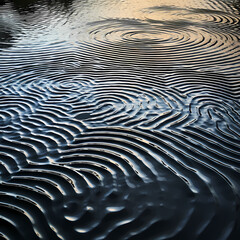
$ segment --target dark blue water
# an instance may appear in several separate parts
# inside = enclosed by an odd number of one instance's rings
[[[240,240],[240,25],[239,1],[226,0],[148,0],[68,0],[43,1],[31,0],[0,0],[0,239],[19,240],[65,240],[122,239],[151,240],[155,239],[182,240]]]

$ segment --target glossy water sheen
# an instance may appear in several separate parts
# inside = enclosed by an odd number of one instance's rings
[[[236,240],[240,239],[240,91],[240,15],[237,1],[223,0],[59,0],[52,1],[22,0],[6,0],[0,2],[0,203],[0,238],[14,240],[56,239],[73,240],[112,239],[151,240],[155,239],[204,240]]]

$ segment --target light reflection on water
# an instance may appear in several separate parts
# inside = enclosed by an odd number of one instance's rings
[[[14,5],[9,3],[2,6],[1,23],[13,32],[18,33],[16,29],[21,30],[21,33],[18,37],[20,42],[31,43],[30,41],[44,41],[49,42],[56,41],[68,41],[73,42],[78,41],[80,42],[89,40],[90,25],[94,22],[108,20],[114,20],[145,21],[151,20],[153,24],[158,22],[162,24],[169,21],[180,25],[187,21],[189,26],[194,25],[195,21],[199,22],[214,21],[214,14],[221,14],[222,11],[223,16],[235,17],[227,13],[226,10],[231,10],[229,6],[225,5],[209,5],[209,1],[148,1],[105,1],[107,0],[97,1],[77,1],[69,2],[65,7],[63,3],[53,4],[46,4],[46,2],[32,1],[31,11],[27,8],[16,4]],[[18,11],[14,10],[17,6]],[[207,6],[207,10],[203,8]],[[235,16],[237,21],[237,16]]]
[[[40,1],[5,0],[0,6],[0,189],[0,236],[4,239],[152,239],[222,239],[237,240],[240,230],[239,199],[240,99],[240,63],[239,12],[232,1],[206,0],[197,1],[155,0],[146,1],[138,0]]]

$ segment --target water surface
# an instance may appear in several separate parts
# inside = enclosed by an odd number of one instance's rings
[[[22,0],[5,0],[0,2],[0,238],[14,240],[42,240],[125,239],[236,240],[240,238],[240,161],[240,21],[239,2],[227,0],[147,0],[58,0],[52,1]]]

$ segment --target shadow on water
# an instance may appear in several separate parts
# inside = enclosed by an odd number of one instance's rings
[[[23,17],[30,14],[34,14],[42,6],[54,7],[58,6],[58,10],[59,10],[64,12],[68,10],[71,5],[73,1],[71,0],[66,1],[64,0],[47,1],[31,0],[12,0],[6,1],[0,1],[0,49],[8,48],[13,46],[15,41],[18,37],[25,25],[29,25],[29,20]],[[41,10],[40,12],[37,18],[41,18]],[[51,19],[48,20],[51,21]]]
[[[14,9],[16,10],[21,14],[25,14],[31,12],[33,12],[37,10],[38,6],[44,4],[44,5],[55,6],[58,4],[62,7],[66,9],[72,4],[73,0],[49,0],[51,1],[46,0],[42,1],[36,0],[10,0]]]
[[[240,13],[240,0],[234,0],[233,4],[235,7],[235,8],[239,10]]]
[[[0,22],[0,52],[1,50],[1,49],[6,48],[8,48],[12,46],[11,42],[13,39],[13,35],[12,37],[11,31],[6,30],[6,29],[1,26],[1,20]]]
[[[10,43],[13,38],[11,31],[12,30],[6,29],[6,25],[2,18],[0,18],[0,52],[2,48],[4,48],[11,47],[11,43]],[[2,6],[6,3],[3,1],[1,1],[0,4],[0,12],[1,10],[1,6]]]

